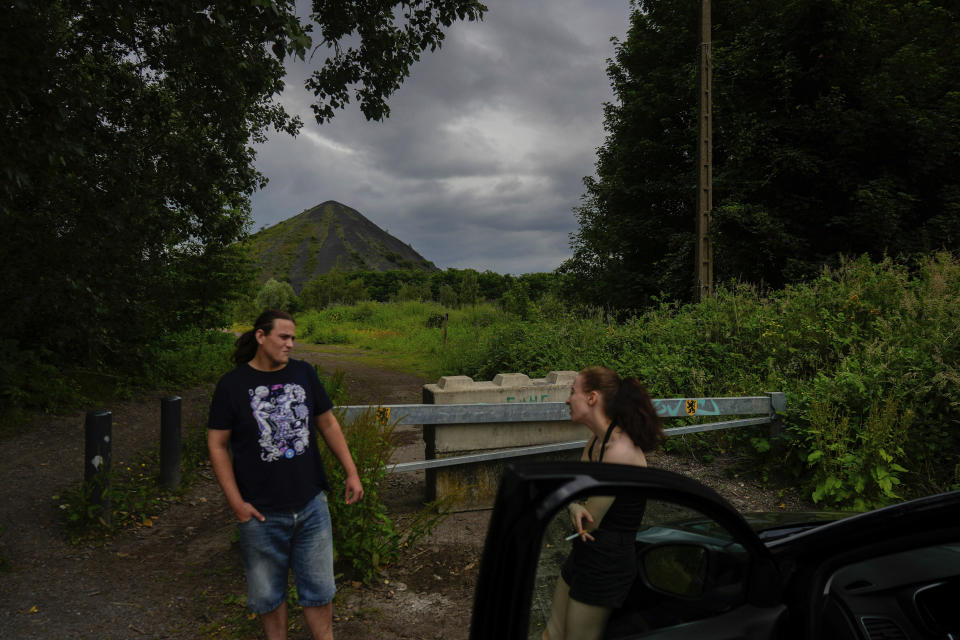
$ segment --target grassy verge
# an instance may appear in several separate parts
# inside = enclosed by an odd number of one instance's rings
[[[357,348],[367,354],[360,357],[367,363],[378,364],[432,378],[474,368],[484,356],[496,333],[512,321],[508,315],[488,303],[461,309],[450,309],[433,302],[408,302],[392,303],[365,302],[352,306],[334,306],[321,311],[310,311],[297,315],[297,339],[309,343]]]

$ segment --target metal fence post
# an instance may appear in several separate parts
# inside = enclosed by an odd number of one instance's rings
[[[182,405],[181,398],[177,396],[172,396],[161,399],[161,438],[160,451],[161,485],[168,489],[174,489],[179,486],[181,479],[181,409]]]
[[[84,480],[90,491],[90,504],[101,506],[101,518],[108,526],[111,522],[110,475],[112,447],[111,437],[112,431],[112,415],[110,411],[101,410],[86,413],[85,427]]]
[[[786,411],[786,396],[784,392],[765,392],[770,399],[770,424],[769,433],[771,441],[777,439],[782,435],[783,425],[779,413]]]

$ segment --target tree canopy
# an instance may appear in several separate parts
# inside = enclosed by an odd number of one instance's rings
[[[726,0],[712,4],[714,177],[713,235],[716,279],[741,279],[774,286],[804,278],[845,255],[913,254],[939,248],[956,249],[960,246],[960,173],[956,169],[960,144],[960,51],[951,42],[960,18],[956,3],[943,0],[869,0],[853,3],[830,0],[788,0],[773,4],[759,0]],[[695,227],[697,88],[699,2],[695,0],[643,0],[635,3],[629,31],[607,69],[617,101],[605,106],[606,143],[598,150],[597,179],[587,178],[583,205],[577,210],[580,226],[572,238],[573,257],[563,265],[592,302],[618,307],[642,307],[658,294],[688,300],[693,290]]]
[[[4,265],[0,318],[4,327],[4,351],[46,349],[52,356],[69,362],[117,360],[131,344],[183,326],[216,326],[231,295],[250,279],[249,269],[236,241],[244,236],[250,221],[250,195],[266,181],[253,167],[253,144],[264,140],[270,129],[296,134],[302,123],[275,100],[285,85],[284,59],[318,50],[330,53],[304,85],[314,94],[317,121],[327,121],[354,96],[368,119],[387,116],[387,101],[423,51],[440,46],[444,29],[456,20],[480,20],[486,8],[474,0],[313,0],[310,19],[298,18],[293,0],[135,0],[103,3],[80,0],[13,0],[0,9],[0,117],[4,134],[4,153],[0,155],[0,209],[4,230],[0,242]]]

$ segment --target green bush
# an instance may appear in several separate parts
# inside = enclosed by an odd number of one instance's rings
[[[773,447],[762,428],[737,429],[683,442],[740,448],[766,475],[784,474],[817,502],[832,508],[868,508],[911,496],[960,487],[960,315],[960,262],[948,253],[935,253],[915,263],[854,259],[807,282],[762,294],[753,287],[733,282],[719,287],[716,296],[698,304],[663,303],[644,313],[618,320],[597,309],[564,309],[552,295],[527,304],[526,321],[488,304],[449,311],[447,343],[425,326],[431,315],[448,311],[433,303],[411,302],[328,308],[321,314],[298,317],[298,333],[307,325],[311,341],[346,342],[393,355],[426,377],[462,374],[483,380],[508,371],[541,377],[552,370],[577,370],[593,364],[605,364],[625,375],[638,375],[656,397],[753,395],[767,391],[785,391],[789,400],[782,440]]]
[[[27,411],[60,413],[74,410],[94,400],[98,402],[127,397],[135,391],[184,387],[215,379],[231,367],[229,359],[235,340],[232,334],[216,330],[190,329],[184,331],[164,333],[151,343],[132,346],[123,360],[123,366],[111,367],[95,362],[85,366],[58,366],[51,362],[52,354],[42,349],[19,350],[16,342],[9,340],[0,341],[0,415],[3,425],[2,431],[18,422],[20,413]]]
[[[440,285],[438,292],[438,300],[443,307],[450,308],[459,308],[459,297],[454,289],[451,285],[445,283]]]
[[[881,409],[880,402],[875,402],[862,423],[853,428],[849,416],[842,416],[828,405],[814,401],[808,416],[811,425],[807,434],[811,449],[807,457],[808,463],[821,463],[814,466],[813,492],[812,497],[815,502],[861,510],[902,497],[894,490],[901,482],[899,475],[908,471],[895,460],[904,460],[903,444],[913,418],[913,410],[899,411],[895,400],[889,399]]]
[[[717,436],[727,446],[739,446],[766,468],[790,472],[814,500],[832,507],[860,509],[883,505],[902,497],[957,487],[960,465],[960,350],[960,262],[948,253],[937,253],[911,265],[887,259],[874,263],[863,257],[822,273],[819,278],[762,296],[751,286],[733,284],[720,287],[715,297],[696,305],[661,304],[658,308],[617,323],[597,312],[538,315],[534,321],[512,323],[484,344],[487,351],[474,357],[475,368],[459,372],[485,379],[505,370],[541,375],[552,369],[578,369],[591,364],[605,364],[626,375],[638,375],[657,397],[747,395],[776,390],[789,394],[783,446],[772,448],[759,429],[734,430]]]
[[[437,502],[426,505],[402,526],[397,526],[389,516],[380,497],[380,488],[389,470],[389,461],[397,446],[393,434],[397,423],[391,423],[386,413],[379,409],[371,409],[349,424],[341,419],[341,426],[362,482],[365,494],[361,501],[347,506],[343,498],[344,482],[343,469],[326,447],[320,445],[325,467],[333,488],[328,504],[334,528],[334,547],[337,559],[357,578],[371,585],[380,574],[383,568],[396,560],[403,549],[428,534],[446,515],[444,503]],[[336,369],[328,378],[317,368],[322,383],[335,406],[342,406],[350,403],[345,384],[345,372]]]
[[[350,403],[345,384],[345,372],[342,370],[335,370],[329,377],[325,376],[319,365],[313,365],[316,371],[326,392],[334,405],[339,406],[347,405]]]
[[[204,381],[216,379],[232,366],[230,359],[235,343],[235,337],[229,333],[213,330],[189,329],[182,332],[167,334],[154,343],[144,346],[140,351],[138,359],[141,369],[136,375],[136,387],[147,389],[191,386]]]
[[[255,303],[257,308],[261,310],[268,309],[277,309],[290,312],[295,309],[297,301],[296,295],[292,287],[289,282],[280,282],[272,278],[263,285],[256,296]]]
[[[338,563],[358,579],[367,584],[374,584],[384,568],[396,560],[403,549],[431,532],[447,513],[441,503],[428,503],[404,526],[398,526],[389,516],[380,496],[380,489],[389,471],[389,460],[396,447],[393,432],[396,426],[379,409],[371,408],[351,422],[341,421],[341,425],[364,488],[364,498],[353,505],[346,505],[344,498],[344,472],[339,463],[326,447],[321,447],[332,490],[328,504],[333,525],[335,557]]]
[[[80,385],[75,376],[70,375],[50,362],[54,355],[43,348],[21,350],[14,339],[0,339],[0,416],[4,421],[4,431],[19,421],[21,413],[29,411],[60,412],[69,410],[78,405],[82,398]]]

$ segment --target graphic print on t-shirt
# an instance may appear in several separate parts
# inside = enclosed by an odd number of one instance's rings
[[[289,459],[304,452],[309,444],[309,406],[305,403],[306,391],[298,384],[277,384],[269,387],[261,385],[249,391],[251,409],[259,430],[260,455],[263,461],[270,462],[283,458]]]

